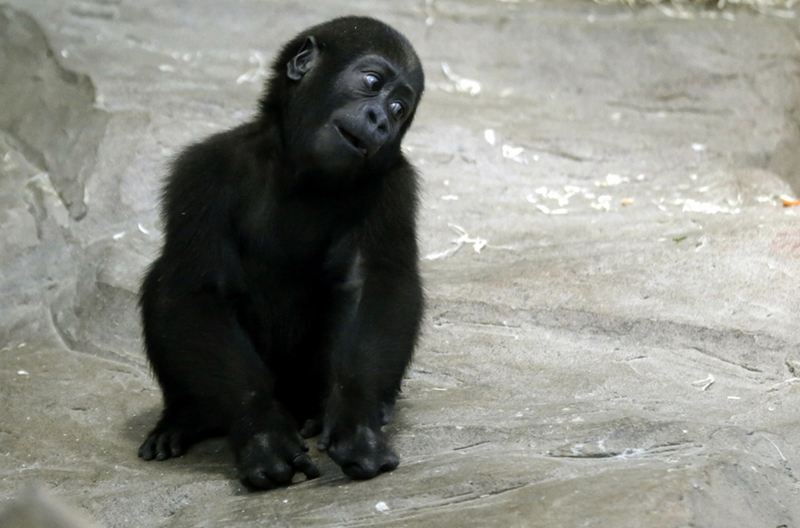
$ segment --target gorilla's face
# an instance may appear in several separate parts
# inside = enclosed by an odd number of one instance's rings
[[[400,142],[413,117],[422,87],[415,86],[405,64],[396,64],[378,54],[367,54],[356,58],[337,71],[331,72],[324,63],[325,57],[313,38],[309,38],[303,47],[287,66],[287,76],[296,82],[293,93],[289,100],[284,125],[291,156],[297,165],[308,171],[319,171],[340,184],[350,181],[365,170],[384,168],[400,153]]]

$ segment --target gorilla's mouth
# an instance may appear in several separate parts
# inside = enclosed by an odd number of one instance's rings
[[[340,126],[337,126],[336,128],[345,140],[357,151],[362,155],[366,157],[368,153],[368,149],[365,143],[360,139]]]

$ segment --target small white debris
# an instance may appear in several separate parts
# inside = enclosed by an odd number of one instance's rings
[[[139,230],[144,234],[146,235],[150,235],[150,232],[140,223],[137,224]]]
[[[595,182],[595,185],[599,187],[606,187],[618,185],[622,183],[626,183],[631,180],[627,177],[623,177],[617,174],[609,173],[604,181],[600,182]]]
[[[494,130],[490,129],[488,129],[484,131],[484,139],[492,146],[494,146],[496,142],[496,136]]]
[[[488,245],[488,241],[479,237],[470,237],[468,233],[460,226],[453,224],[448,224],[449,227],[461,235],[452,241],[456,246],[442,251],[430,253],[424,257],[428,260],[434,260],[446,257],[456,252],[465,244],[472,244],[473,248],[476,253],[480,253],[482,249]]]
[[[522,161],[518,158],[524,151],[524,147],[514,147],[510,145],[502,145],[502,151],[503,157],[507,159],[511,159],[515,161]]]
[[[783,386],[783,385],[797,383],[795,382],[800,382],[800,378],[796,377],[792,377],[777,384],[770,388],[767,392],[773,392],[777,390]]]
[[[24,370],[20,370],[16,373],[19,375],[24,376],[28,376],[29,374],[30,373]]]
[[[612,197],[609,195],[602,195],[598,197],[595,203],[590,204],[593,209],[599,210],[610,211]]]
[[[447,63],[442,63],[442,71],[449,80],[454,83],[455,91],[466,93],[473,96],[479,94],[481,90],[481,86],[479,82],[459,76],[453,72]]]
[[[699,388],[702,391],[706,391],[715,381],[715,377],[710,373],[706,379],[705,379],[692,382],[692,385]]]
[[[707,150],[707,146],[703,144],[699,143],[692,143],[691,147],[694,151],[699,152],[705,151]]]
[[[661,4],[657,4],[658,9],[665,15],[668,17],[673,18],[685,20],[691,20],[695,18],[694,14],[686,10],[679,5],[675,4],[675,9],[670,8],[665,6]]]
[[[634,202],[634,198],[630,197],[628,198],[622,198],[620,202],[622,206],[628,206],[633,204]]]
[[[124,231],[122,232],[117,233],[113,235],[112,234],[112,239],[116,241],[117,240],[119,240],[124,237],[126,233]]]
[[[776,449],[783,460],[783,461],[787,461],[786,457],[783,454],[780,449],[775,442],[762,433],[762,436],[770,442]]]
[[[735,396],[728,396],[727,399],[730,400],[741,400],[741,397]]]
[[[560,215],[567,214],[569,210],[562,208],[552,210],[544,205],[540,204],[535,204],[535,207],[545,214],[550,215]]]
[[[565,193],[563,195],[556,191],[548,191],[547,198],[558,201],[559,206],[563,207],[569,203],[569,199],[578,192],[568,191],[565,186]]]
[[[384,502],[382,501],[380,502],[379,502],[375,505],[375,509],[380,512],[386,512],[390,510],[389,506]]]
[[[238,77],[236,81],[237,84],[242,84],[246,82],[259,82],[268,75],[267,68],[267,59],[264,54],[259,51],[251,51],[249,59],[249,63],[257,65]]]
[[[441,197],[442,200],[449,201],[454,201],[459,200],[459,196],[450,194],[451,195],[445,195]]]
[[[435,260],[446,257],[456,252],[460,247],[459,245],[458,247],[436,252],[432,252],[425,255],[425,260]]]
[[[462,79],[456,82],[456,89],[461,92],[465,92],[471,95],[476,95],[481,92],[481,87],[479,83],[475,81],[468,79]]]
[[[163,72],[175,72],[176,70],[177,69],[173,66],[168,64],[162,64],[158,66],[158,69]]]
[[[27,343],[25,342],[20,343],[17,347],[18,349],[26,347]]]
[[[61,55],[63,58],[67,58],[69,55],[69,54],[68,50],[64,49],[62,50],[61,51]]]
[[[697,212],[707,214],[715,214],[719,213],[734,214],[738,214],[741,210],[737,208],[732,209],[728,207],[724,207],[710,203],[700,202],[691,199],[677,200],[675,205],[682,205],[682,212]]]

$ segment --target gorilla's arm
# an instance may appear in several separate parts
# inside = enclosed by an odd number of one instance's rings
[[[350,305],[342,310],[346,318],[339,327],[339,335],[332,353],[334,380],[323,420],[323,433],[319,443],[342,468],[345,473],[353,478],[371,478],[381,471],[393,469],[399,461],[389,447],[381,429],[397,397],[405,370],[411,358],[417,337],[424,304],[422,288],[418,270],[418,253],[415,228],[416,193],[414,187],[415,178],[412,169],[405,167],[391,174],[404,184],[398,187],[389,185],[375,216],[367,222],[371,227],[359,244],[361,286],[356,292],[345,290],[340,301]]]

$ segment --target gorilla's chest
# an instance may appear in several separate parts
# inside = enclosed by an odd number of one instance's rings
[[[341,242],[350,233],[357,229],[362,218],[347,214],[340,204],[334,203],[300,201],[263,211],[259,215],[252,217],[241,235],[240,254],[244,270],[251,283],[271,283],[279,287],[285,284],[310,284],[330,274],[331,253],[335,253],[336,261],[350,261],[348,255],[342,255]],[[352,248],[353,255],[358,248]]]

